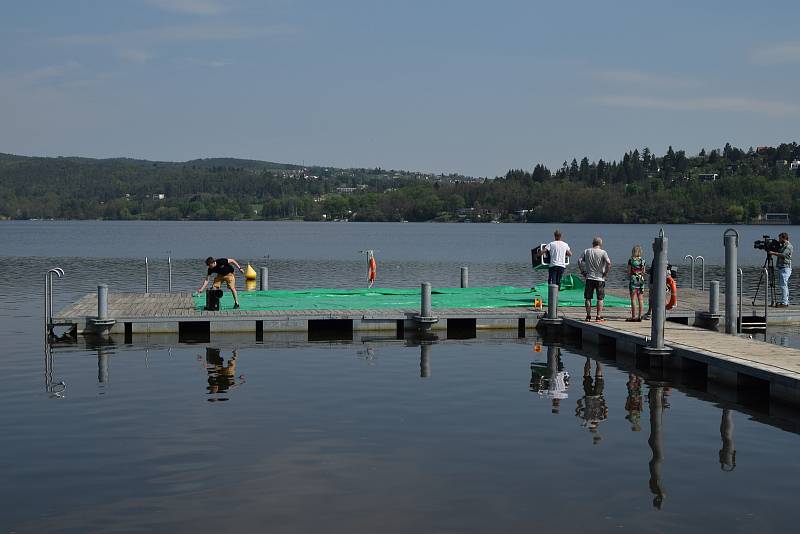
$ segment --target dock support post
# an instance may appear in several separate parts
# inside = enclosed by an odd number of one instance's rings
[[[657,356],[665,356],[671,354],[671,349],[664,346],[664,332],[666,317],[666,287],[668,240],[662,228],[653,243],[654,258],[653,263],[653,282],[651,336],[650,344],[643,348],[643,352],[651,357],[651,365],[654,364],[652,357]]]
[[[719,315],[719,281],[710,281],[709,290],[709,307],[708,311],[710,315]]]
[[[260,268],[259,291],[268,291],[268,267],[262,267]]]
[[[738,254],[739,234],[735,229],[729,228],[724,232],[725,264],[725,332],[728,334],[737,334],[737,290]]]
[[[148,294],[149,292],[149,262],[147,257],[145,257],[145,293]]]
[[[549,284],[548,289],[548,310],[547,315],[548,319],[553,320],[558,318],[558,309],[559,287],[557,284]]]
[[[460,268],[461,278],[461,288],[468,288],[469,286],[469,272],[468,267],[464,266]]]

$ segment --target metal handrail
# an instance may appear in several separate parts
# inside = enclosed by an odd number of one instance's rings
[[[699,255],[694,258],[694,262],[700,261],[702,262],[701,273],[702,277],[701,278],[701,286],[700,290],[704,292],[705,284],[705,259],[703,256]],[[694,266],[693,264],[692,270],[694,270]]]
[[[64,276],[64,271],[59,266],[48,270],[45,276],[44,315],[45,315],[45,333],[46,335],[50,333],[52,329],[53,317],[53,274],[60,278]]]
[[[691,284],[691,289],[694,289],[694,268],[695,258],[692,254],[689,254],[685,255],[684,260],[690,259],[691,268],[691,272],[690,277],[691,281],[690,286]]]
[[[743,272],[742,268],[738,268],[739,280],[739,289],[738,310],[737,333],[741,333],[742,329],[742,322],[743,314],[742,310],[743,294]]]

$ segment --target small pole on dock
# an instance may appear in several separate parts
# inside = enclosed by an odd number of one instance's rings
[[[460,270],[461,276],[461,288],[468,288],[469,286],[469,271],[468,267],[464,266],[462,266]]]
[[[97,319],[102,320],[108,319],[108,285],[102,284],[97,286],[97,303],[98,308]]]
[[[268,291],[268,267],[262,267],[260,268],[259,291]]]
[[[172,268],[171,257],[168,257],[168,292],[172,293]]]
[[[421,311],[420,316],[426,318],[432,316],[432,307],[431,284],[427,282],[421,283]]]
[[[738,254],[739,234],[735,229],[729,228],[724,233],[723,237],[725,252],[725,332],[728,334],[737,334],[737,288]]]
[[[647,348],[647,351],[652,354],[663,352],[666,350],[664,346],[664,329],[666,317],[666,287],[667,265],[668,239],[664,234],[663,228],[653,242],[654,261],[653,284],[652,309],[651,339],[650,344]]]
[[[719,281],[710,281],[709,290],[709,309],[708,311],[711,316],[719,315]]]
[[[549,284],[548,289],[548,310],[547,315],[548,319],[553,320],[558,318],[558,307],[559,289],[559,285],[555,284]]]
[[[149,293],[149,262],[147,257],[145,257],[145,293]]]
[[[767,323],[768,321],[769,300],[768,296],[769,292],[765,290],[764,295],[764,322],[765,336],[766,334]],[[768,268],[764,267],[764,280],[769,280],[769,273]]]

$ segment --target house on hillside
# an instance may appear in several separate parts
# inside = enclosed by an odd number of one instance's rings
[[[719,174],[717,173],[706,173],[702,174],[698,174],[698,180],[702,182],[711,182],[715,181],[719,178]]]

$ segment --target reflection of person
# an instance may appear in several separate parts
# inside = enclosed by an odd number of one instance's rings
[[[642,315],[645,267],[645,263],[642,254],[642,249],[641,245],[635,245],[632,250],[631,258],[628,261],[628,267],[629,287],[631,306],[631,318],[627,321],[642,321]],[[638,314],[636,311],[636,304],[638,301]]]
[[[788,232],[781,232],[778,237],[781,248],[777,251],[770,251],[769,254],[777,258],[776,265],[778,272],[778,285],[781,291],[781,300],[775,307],[789,307],[789,294],[788,281],[792,271],[792,257],[793,247],[789,240]]]
[[[642,378],[630,372],[627,383],[627,396],[625,404],[625,409],[629,414],[624,418],[631,423],[631,430],[637,432],[641,430],[640,419],[643,408]]]
[[[234,350],[231,357],[226,364],[220,353],[220,349],[212,348],[206,348],[206,369],[208,373],[208,394],[215,394],[224,393],[237,386],[236,379],[236,366],[237,352]],[[228,400],[226,397],[217,397],[208,399],[210,402]]]
[[[551,347],[548,347],[548,361],[545,367],[542,363],[532,362],[531,367],[532,372],[530,386],[530,390],[537,393],[541,396],[551,399],[552,406],[551,412],[555,414],[560,413],[560,400],[568,398],[569,374],[565,369],[560,357],[560,351],[559,347]]]
[[[208,279],[213,273],[215,277],[211,287],[218,290],[224,280],[234,299],[234,309],[239,308],[238,294],[235,287],[236,283],[234,274],[235,268],[244,273],[243,269],[234,258],[220,258],[208,257],[205,262],[207,266],[207,273],[200,288],[196,291],[201,294],[208,284]]]
[[[599,423],[608,418],[608,408],[603,394],[604,386],[604,379],[602,367],[599,361],[596,361],[595,373],[594,380],[591,375],[591,360],[587,357],[583,372],[583,380],[584,398],[577,400],[576,415],[582,419],[582,426],[586,426],[593,435],[593,445],[601,442],[602,436],[598,433]]]
[[[571,251],[567,243],[561,240],[563,235],[557,228],[554,232],[554,240],[545,246],[545,250],[549,252],[548,284],[560,285],[562,276],[566,266],[566,258],[572,255]]]
[[[591,321],[591,301],[595,292],[597,292],[596,321],[601,322],[605,320],[602,315],[605,285],[605,280],[611,266],[611,261],[606,251],[601,248],[603,243],[601,237],[594,237],[592,244],[592,248],[585,250],[579,261],[579,265],[581,272],[586,278],[586,284],[584,293],[586,313],[586,321]]]

